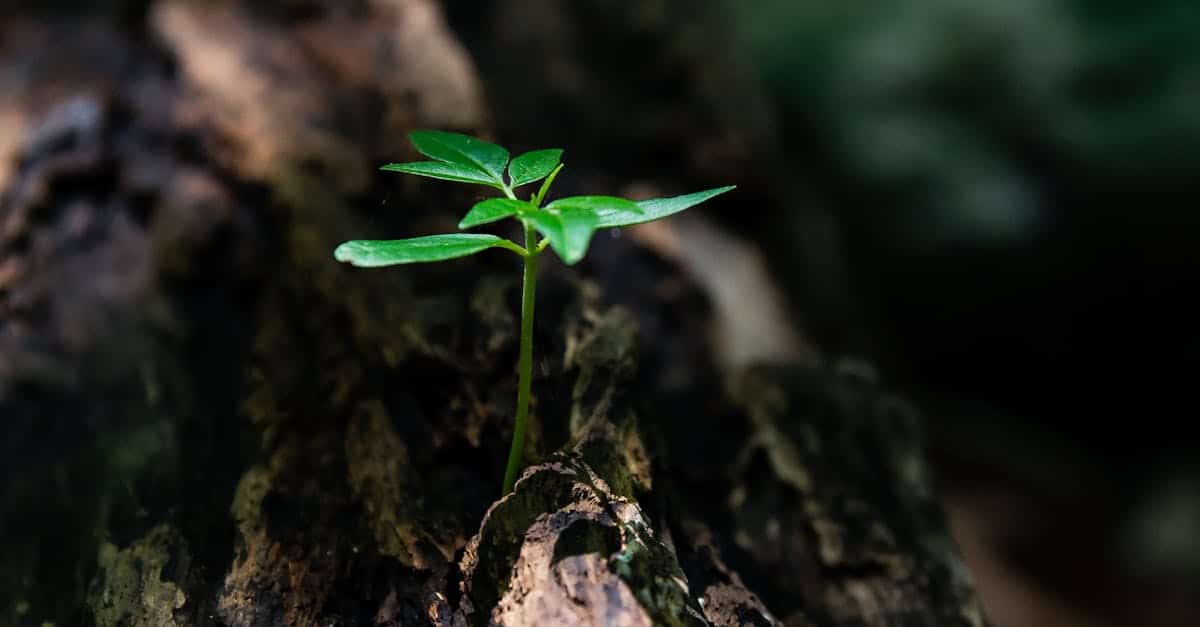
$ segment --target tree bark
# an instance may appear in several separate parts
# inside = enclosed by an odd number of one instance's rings
[[[727,319],[702,278],[644,236],[605,239],[579,269],[545,267],[539,287],[529,465],[512,494],[497,500],[514,416],[518,264],[488,254],[447,264],[367,271],[335,263],[331,253],[340,240],[447,232],[474,196],[451,185],[376,175],[376,165],[410,156],[404,133],[419,127],[487,134],[492,123],[473,64],[430,0],[371,0],[328,8],[319,3],[151,3],[142,31],[99,19],[3,22],[1,121],[0,172],[0,410],[4,417],[0,622],[117,625],[665,624],[670,625],[983,625],[984,620],[932,489],[915,413],[858,367],[809,359],[724,359],[707,330]]]

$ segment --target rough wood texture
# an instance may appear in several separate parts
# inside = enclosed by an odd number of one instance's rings
[[[349,237],[398,236],[449,229],[471,193],[433,182],[377,176],[374,165],[405,156],[404,131],[424,126],[486,132],[486,104],[471,62],[428,0],[372,0],[327,9],[320,4],[154,3],[146,17],[148,38],[130,38],[102,22],[5,23],[3,77],[17,87],[0,98],[0,117],[24,129],[0,137],[0,410],[4,416],[0,610],[5,624],[188,625],[608,624],[619,625],[983,625],[983,619],[930,487],[913,413],[857,371],[808,361],[759,368],[718,356],[706,332],[729,314],[677,260],[639,238],[606,239],[579,272],[549,267],[539,301],[530,461],[513,494],[495,502],[512,422],[517,286],[509,259],[489,256],[399,271],[360,271],[332,262],[333,246]],[[363,211],[383,197],[387,211]]]

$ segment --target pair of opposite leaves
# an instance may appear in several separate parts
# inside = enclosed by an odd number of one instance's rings
[[[539,205],[546,191],[547,184],[527,202],[516,198],[513,189],[545,179],[561,167],[562,149],[544,149],[525,153],[511,160],[506,149],[470,136],[439,131],[418,131],[410,134],[409,139],[417,151],[435,161],[389,164],[380,169],[458,182],[488,186],[504,192],[506,197],[491,198],[475,204],[458,225],[459,229],[468,229],[513,216],[540,232],[564,262],[571,265],[583,259],[595,230],[638,224],[668,217],[730,190],[735,186],[722,187],[681,196],[636,202],[612,196],[578,196],[554,200],[543,207]],[[437,235],[399,240],[356,240],[343,243],[335,251],[335,259],[364,267],[438,261],[470,255],[494,247],[503,247],[525,255],[525,249],[504,238],[491,234],[464,234]]]

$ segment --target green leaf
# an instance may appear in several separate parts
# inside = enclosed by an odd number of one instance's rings
[[[548,204],[546,208],[552,210],[559,210],[567,208],[589,211],[596,215],[598,219],[598,224],[603,224],[606,219],[611,220],[618,217],[623,220],[636,219],[643,215],[643,210],[634,202],[626,199],[608,196],[578,196],[559,199]]]
[[[521,215],[522,219],[530,223],[549,240],[550,245],[567,265],[573,265],[582,259],[586,253],[592,235],[596,229],[597,217],[595,213],[584,209],[567,207],[560,210],[556,213],[548,211],[537,211]]]
[[[445,180],[494,186],[498,184],[488,174],[472,166],[440,162],[412,162],[410,163],[394,163],[382,166],[380,170],[405,173]]]
[[[569,207],[586,209],[598,213],[608,211],[630,212],[640,215],[643,211],[632,201],[618,197],[606,196],[577,196],[558,199],[548,204],[546,208],[551,209]]]
[[[335,259],[361,267],[377,267],[402,264],[440,261],[470,255],[492,247],[517,247],[503,238],[487,234],[445,234],[397,240],[356,240],[343,243],[334,252]]]
[[[545,149],[525,153],[513,159],[508,168],[510,185],[514,188],[540,180],[550,174],[560,162],[563,151],[559,149]]]
[[[641,215],[635,215],[613,212],[598,213],[599,220],[597,228],[608,228],[633,225],[657,220],[671,216],[731,190],[737,186],[726,186],[680,196],[640,201],[636,203],[641,210]]]
[[[476,203],[459,224],[458,228],[465,229],[497,221],[519,213],[534,210],[533,205],[527,202],[505,198],[492,198]]]
[[[492,182],[503,184],[503,172],[508,162],[509,152],[501,147],[476,138],[461,134],[438,131],[416,131],[409,134],[409,138],[414,147],[423,154],[434,159],[448,163],[477,168],[491,177]]]

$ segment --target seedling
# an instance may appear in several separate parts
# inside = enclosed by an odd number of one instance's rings
[[[560,148],[531,151],[510,160],[507,149],[466,135],[436,131],[416,131],[408,136],[416,150],[434,161],[388,164],[380,169],[494,188],[504,195],[476,203],[457,226],[464,230],[509,218],[517,219],[523,227],[525,246],[495,235],[462,233],[437,235],[397,240],[354,240],[339,245],[333,254],[337,260],[362,267],[441,261],[471,255],[490,248],[503,248],[521,257],[524,265],[518,367],[518,388],[515,427],[502,488],[504,495],[511,491],[520,467],[526,431],[531,390],[533,323],[538,257],[549,245],[568,266],[583,259],[595,230],[633,225],[665,218],[733,189],[732,185],[681,196],[636,202],[612,196],[579,196],[557,199],[543,205],[553,181],[563,167]],[[514,190],[541,181],[539,189],[523,201]]]

